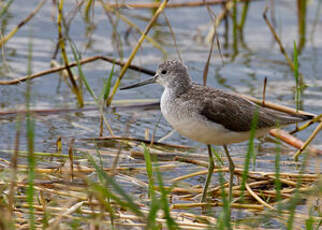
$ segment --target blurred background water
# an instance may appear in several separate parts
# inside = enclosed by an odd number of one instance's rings
[[[295,84],[294,75],[283,56],[262,16],[265,7],[270,4],[266,1],[252,1],[249,6],[249,11],[244,30],[243,45],[239,44],[237,54],[232,47],[232,35],[229,31],[229,40],[224,40],[225,29],[222,24],[217,30],[223,53],[223,61],[216,47],[213,52],[208,75],[208,85],[261,98],[264,78],[268,79],[265,99],[295,108]],[[50,68],[50,62],[56,49],[57,39],[57,29],[55,7],[51,1],[47,1],[37,15],[17,32],[15,36],[6,43],[2,50],[4,54],[0,59],[0,80],[6,80],[27,75],[28,53],[28,43],[32,43],[32,73],[36,73]],[[84,57],[103,55],[120,58],[120,52],[126,60],[140,35],[119,19],[116,27],[119,38],[114,37],[113,28],[101,6],[97,2],[91,24],[85,22],[83,14],[71,14],[75,6],[75,1],[66,1],[64,9],[67,18],[74,17],[71,21],[69,35]],[[206,38],[212,26],[211,19],[206,7],[182,8],[166,9],[165,13],[175,34],[177,47],[194,80],[202,84],[202,74],[208,55],[210,45]],[[305,45],[299,57],[299,70],[303,74],[306,87],[302,96],[303,110],[318,114],[322,112],[322,35],[321,10],[319,1],[309,1],[306,10],[306,40]],[[56,139],[60,136],[66,139],[72,138],[97,137],[99,133],[99,112],[94,111],[81,113],[68,113],[45,116],[35,116],[35,145],[36,151],[54,152]],[[116,135],[129,135],[133,137],[144,138],[147,127],[152,132],[157,124],[156,139],[161,138],[172,130],[158,109],[153,111],[122,111],[114,113],[105,113]],[[77,107],[77,101],[64,82],[60,80],[59,74],[55,73],[31,81],[31,108],[36,109],[73,108]],[[275,27],[290,57],[293,52],[293,42],[299,40],[297,7],[294,1],[275,1],[274,13]],[[1,111],[25,109],[26,82],[16,85],[0,86],[0,107]],[[1,18],[1,27],[2,35],[6,34],[33,10],[39,2],[34,0],[26,1],[18,0],[13,2],[6,16]],[[101,90],[103,81],[108,77],[113,65],[100,60],[83,66],[83,70],[91,86],[98,95]],[[163,14],[158,21],[149,34],[154,39],[166,50],[169,59],[178,57],[172,36]],[[162,52],[145,41],[134,60],[134,64],[153,70],[164,60]],[[159,99],[163,90],[161,86],[153,85],[116,93],[115,100],[128,99]],[[0,118],[0,149],[13,149],[15,139],[16,119]],[[143,30],[146,24],[152,13],[146,9],[122,9],[121,13],[128,17]],[[122,86],[146,79],[147,75],[128,70],[122,82]],[[274,143],[258,143],[261,159],[273,160],[275,156],[264,151],[276,148]],[[204,147],[175,133],[165,141],[169,143],[184,144]],[[243,157],[247,147],[247,142],[232,145],[232,156]],[[314,126],[296,135],[304,141],[311,133]],[[322,149],[322,134],[319,134],[312,143]],[[87,104],[93,106],[93,100],[87,91],[84,97]],[[209,6],[217,15],[221,12],[222,6]],[[20,149],[26,149],[26,138],[20,138]],[[117,78],[120,68],[116,66],[113,81]],[[121,52],[116,49],[116,42],[122,43]],[[273,164],[264,166],[259,164],[258,167],[274,167]],[[68,49],[69,57],[73,59],[72,51]],[[57,59],[60,62],[60,54]],[[107,131],[103,134],[108,135]]]

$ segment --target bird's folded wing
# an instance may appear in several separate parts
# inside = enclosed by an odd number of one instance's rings
[[[253,119],[256,114],[257,116],[257,121],[256,128],[268,128],[276,126],[279,123],[278,114],[273,111],[266,109],[255,104],[245,99],[230,94],[226,94],[219,97],[215,97],[211,100],[206,100],[202,109],[201,114],[213,122],[220,123],[226,128],[232,131],[240,132],[245,131],[250,131]]]

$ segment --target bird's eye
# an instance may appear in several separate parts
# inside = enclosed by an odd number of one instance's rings
[[[167,72],[167,70],[163,70],[162,69],[161,74],[166,74]]]

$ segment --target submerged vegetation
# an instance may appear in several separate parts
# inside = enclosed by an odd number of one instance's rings
[[[316,46],[321,51],[321,39],[317,30],[321,30],[320,1],[297,0],[293,2],[252,0],[160,1],[120,1],[86,0],[28,1],[0,0],[0,18],[1,22],[0,43],[1,54],[0,77],[0,229],[254,229],[320,229],[322,225],[321,199],[322,195],[321,161],[322,149],[322,113],[321,75],[311,79],[306,70],[311,68],[312,73],[321,73],[321,59],[307,69],[308,49]],[[259,79],[246,72],[253,67],[250,59],[262,59],[254,65],[264,74],[264,89],[257,92],[263,99],[242,95],[255,103],[284,112],[316,115],[314,119],[303,125],[297,125],[293,131],[271,130],[271,140],[255,141],[253,128],[248,143],[232,150],[232,157],[236,165],[233,174],[234,186],[229,190],[229,168],[220,148],[213,147],[215,166],[211,185],[208,190],[208,202],[200,203],[203,180],[208,171],[207,155],[202,147],[188,145],[174,137],[158,113],[159,105],[156,92],[118,96],[118,89],[123,82],[137,77],[137,73],[155,75],[154,71],[142,66],[154,66],[169,56],[192,63],[202,63],[202,67],[196,67],[200,82],[207,84],[215,79],[221,86],[235,90],[229,81],[230,76],[222,77],[219,72],[225,65],[233,68],[227,75],[248,74],[249,80],[238,79],[239,85],[257,89]],[[296,21],[286,37],[292,45],[288,46],[281,34],[283,18],[277,8],[284,4],[294,13],[291,20]],[[267,101],[279,98],[286,99],[290,107]],[[271,42],[271,47],[262,52],[261,36],[264,42]],[[280,87],[289,78],[275,74],[280,70],[292,80]],[[207,15],[207,21],[199,21],[200,13]],[[253,35],[257,29],[268,34]],[[253,36],[257,39],[253,48],[250,44]],[[273,87],[268,86],[275,78],[279,78]],[[248,23],[257,28],[249,30]],[[257,126],[255,115],[253,127]],[[260,25],[253,21],[262,21]],[[152,124],[146,128],[145,123]]]

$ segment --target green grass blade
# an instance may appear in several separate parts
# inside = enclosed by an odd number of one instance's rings
[[[296,43],[294,40],[294,58],[293,62],[294,66],[294,75],[296,83],[296,93],[295,98],[296,106],[296,110],[297,112],[300,108],[301,92],[301,86],[299,80],[298,62],[298,55]]]
[[[222,172],[218,172],[219,177],[219,181],[221,189],[221,195],[223,204],[223,208],[219,218],[218,217],[217,229],[231,229],[231,220],[230,215],[231,217],[230,208],[230,203],[227,198],[227,195],[225,191],[225,182]]]
[[[281,144],[279,140],[278,143],[276,145],[275,163],[275,180],[274,185],[275,183],[276,199],[278,204],[277,207],[278,213],[282,212],[281,211],[281,189],[280,172],[280,162]]]
[[[93,156],[87,155],[89,161],[95,169],[99,177],[99,178],[104,186],[100,189],[106,189],[103,191],[107,194],[114,200],[123,207],[125,207],[129,209],[137,215],[141,217],[145,216],[144,215],[140,210],[140,208],[126,192],[115,182],[113,178],[106,174],[96,163],[92,157]],[[106,186],[108,186],[112,187],[115,191],[123,200],[122,200],[111,192],[107,190]],[[96,188],[98,189],[101,187],[97,185],[96,184]]]
[[[0,12],[0,18],[5,14],[10,6],[13,2],[13,0],[10,0],[6,3],[8,4],[5,4],[4,8],[3,6]]]
[[[156,220],[158,210],[161,208],[161,200],[156,198],[156,193],[154,189],[154,183],[153,172],[151,155],[149,150],[144,143],[142,143],[144,150],[144,156],[146,164],[146,170],[149,182],[149,195],[151,199],[150,208],[148,216],[146,229],[159,229],[159,227],[157,224]]]
[[[219,155],[218,151],[214,151],[216,150],[211,146],[211,150],[215,157],[217,162],[218,162],[220,166],[223,166],[224,164],[224,160],[223,162],[222,157],[223,156]]]
[[[232,30],[233,38],[233,47],[234,53],[235,55],[238,51],[238,36],[237,31],[238,27],[237,20],[237,12],[238,14],[237,5],[237,0],[233,0],[233,5],[234,3],[232,11],[232,17],[233,27],[232,25],[233,32]]]
[[[154,185],[153,172],[152,167],[152,163],[149,149],[148,149],[144,143],[142,143],[144,150],[144,155],[146,166],[146,170],[149,182],[149,196],[152,200],[155,196]]]
[[[111,85],[113,74],[114,76],[114,69],[115,65],[114,62],[110,73],[108,79],[104,81],[104,86],[101,93],[99,98],[102,99],[102,97],[105,102],[109,96],[110,92]]]
[[[34,154],[34,144],[35,130],[34,125],[35,127],[34,121],[30,113],[31,86],[31,83],[28,79],[27,83],[26,96],[26,107],[27,111],[26,118],[26,127],[28,155],[28,185],[26,193],[27,197],[27,201],[29,206],[29,229],[35,229],[34,203],[34,184],[35,174],[36,162]],[[28,75],[32,75],[32,34],[30,30],[30,36],[28,46]]]
[[[105,186],[97,183],[93,183],[89,186],[97,193],[101,195],[97,196],[98,201],[102,204],[109,213],[110,214],[111,226],[113,230],[114,228],[114,220],[115,218],[114,209],[111,205],[109,201],[115,197]],[[127,205],[121,201],[117,203],[121,203],[124,205],[123,207]],[[117,197],[113,200],[117,200],[119,198]]]
[[[313,208],[311,207],[309,211],[309,217],[305,222],[305,226],[306,228],[304,229],[309,230],[313,230],[314,222],[314,218],[313,220],[312,214],[313,210],[312,210]]]
[[[90,86],[90,85],[87,80],[82,70],[82,68],[79,61],[80,59],[80,55],[76,48],[76,47],[71,40],[69,40],[73,55],[75,60],[77,64],[78,72],[79,76],[85,85],[86,88],[90,94],[96,102],[97,103],[98,103],[97,96],[96,97],[95,93]]]
[[[147,224],[146,229],[159,230],[160,228],[157,224],[156,220],[155,220],[157,217],[157,213],[159,210],[161,206],[160,204],[160,200],[153,198],[151,201],[149,214],[148,215]]]
[[[305,168],[308,158],[308,154],[306,151],[304,157],[299,173],[300,175],[297,179],[296,188],[295,186],[294,196],[290,199],[288,211],[290,212],[289,217],[287,221],[287,230],[292,230],[293,228],[295,214],[296,208],[298,204],[301,200],[299,189],[302,183],[302,176],[305,170]]]
[[[256,109],[256,110],[253,117],[251,125],[250,137],[249,141],[248,148],[244,163],[244,168],[242,176],[241,189],[241,200],[243,200],[246,182],[248,177],[249,167],[251,157],[254,155],[254,142],[257,124],[258,122],[258,109]]]
[[[171,230],[175,230],[178,229],[178,225],[177,224],[173,219],[170,214],[170,210],[169,205],[167,198],[168,193],[164,187],[162,176],[157,166],[156,168],[156,172],[158,183],[160,188],[161,196],[161,206],[163,210],[164,214],[164,218],[166,219],[167,227],[167,229]]]

